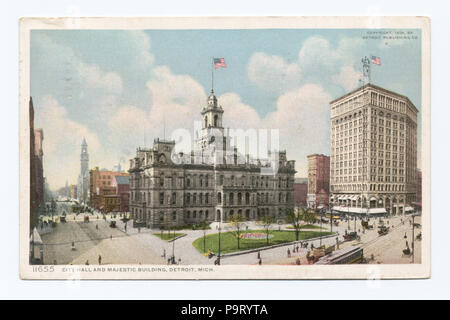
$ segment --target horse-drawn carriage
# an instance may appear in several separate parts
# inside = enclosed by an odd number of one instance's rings
[[[360,236],[358,236],[357,232],[351,232],[347,233],[343,235],[344,241],[360,240]]]
[[[389,227],[387,227],[383,225],[381,226],[379,226],[379,228],[378,232],[379,236],[381,236],[386,235],[389,231]]]
[[[363,220],[362,219],[361,224],[364,229],[368,229],[369,230],[373,229],[373,225],[369,225],[369,222],[367,220]]]
[[[115,220],[111,220],[109,226],[112,228],[116,228],[116,221]]]

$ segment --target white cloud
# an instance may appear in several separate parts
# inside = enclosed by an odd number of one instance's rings
[[[282,56],[271,55],[261,52],[254,53],[250,58],[247,70],[249,80],[265,90],[281,93],[289,91],[308,83],[313,83],[324,85],[331,82],[338,85],[346,90],[356,84],[359,79],[354,80],[361,74],[354,70],[353,66],[359,62],[364,44],[363,40],[359,38],[343,38],[338,41],[338,45],[333,47],[328,40],[317,36],[312,36],[304,41],[298,53],[298,60],[288,63]],[[350,72],[346,76],[345,72]]]
[[[153,68],[153,76],[151,80],[147,82],[147,86],[151,93],[152,103],[149,118],[151,129],[154,136],[162,137],[163,133],[163,124],[166,123],[166,135],[169,132],[179,128],[193,129],[193,120],[199,121],[201,109],[206,103],[206,95],[203,87],[195,80],[187,75],[176,75],[171,72],[170,68],[164,66]]]
[[[331,97],[321,86],[313,84],[306,84],[299,88],[286,93],[280,96],[277,102],[277,110],[266,117],[263,122],[264,126],[280,130],[280,146],[288,151],[288,159],[296,159],[297,176],[307,176],[307,170],[306,155],[314,153],[329,153],[329,146],[322,143],[329,140],[329,101],[331,101]]]
[[[80,146],[83,138],[87,139],[90,150],[98,150],[101,146],[97,135],[91,131],[85,126],[68,118],[66,109],[52,96],[46,96],[34,101],[35,109],[39,107],[39,121],[36,121],[35,128],[43,128],[44,134],[43,148],[44,154],[44,173],[51,188],[55,189],[65,184],[66,179],[72,182],[76,182],[80,169]]]
[[[332,99],[330,95],[320,86],[315,84],[307,84],[285,93],[278,98],[276,106],[276,110],[270,113],[265,117],[261,119],[253,107],[242,102],[240,96],[235,93],[227,93],[218,97],[219,104],[223,106],[224,110],[224,123],[232,128],[239,129],[272,129],[279,130],[280,148],[287,150],[288,159],[297,159],[296,167],[299,176],[306,176],[307,171],[306,156],[309,154],[319,152],[328,153],[329,146],[321,147],[316,141],[329,141],[329,103]]]
[[[336,74],[332,76],[332,81],[341,86],[347,91],[357,88],[359,84],[359,80],[362,79],[362,74],[360,71],[356,71],[352,66],[343,66],[341,69],[339,74]]]
[[[269,55],[262,52],[257,52],[252,54],[247,67],[248,76],[251,82],[253,82],[261,87],[269,89],[276,92],[285,90],[288,88],[292,88],[298,85],[300,78],[300,72],[298,64],[286,62],[282,57],[274,55]]]
[[[104,89],[106,91],[110,93],[119,94],[122,92],[122,80],[120,76],[116,73],[110,72],[103,72],[98,66],[85,64],[80,61],[79,68],[80,78],[83,79],[84,85],[87,89],[92,90]]]
[[[258,128],[261,126],[261,120],[258,114],[255,109],[250,106],[245,104],[241,101],[241,97],[235,93],[225,93],[218,97],[218,101],[220,105],[224,108],[224,127],[239,129],[243,129]]]

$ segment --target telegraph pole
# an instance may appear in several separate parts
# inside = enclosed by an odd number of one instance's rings
[[[411,243],[412,249],[412,263],[414,263],[414,250],[415,252],[414,245],[414,239],[415,241],[414,234],[414,220],[415,216],[413,213],[412,218],[412,245]]]

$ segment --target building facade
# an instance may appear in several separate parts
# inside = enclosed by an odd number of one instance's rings
[[[34,129],[34,107],[32,98],[30,96],[29,105],[29,119],[30,141],[30,190],[30,215],[29,213],[30,221],[30,231],[32,231],[36,225],[40,214],[43,214],[45,210],[45,187],[44,189],[45,181],[43,167],[43,129]]]
[[[173,153],[176,142],[156,139],[152,148],[138,148],[134,159],[130,159],[130,212],[133,220],[153,229],[167,225],[176,226],[198,223],[202,221],[225,221],[231,216],[236,214],[247,220],[258,220],[269,214],[281,220],[286,211],[294,207],[294,189],[295,161],[287,161],[285,151],[278,151],[274,157],[278,156],[277,169],[273,174],[267,174],[265,169],[269,169],[271,163],[258,159],[250,159],[249,155],[243,156],[235,148],[230,152],[223,152],[230,149],[229,138],[222,125],[223,108],[218,103],[212,90],[206,105],[202,110],[202,127],[196,141],[197,149],[186,155]]]
[[[328,207],[329,203],[329,196],[330,174],[330,157],[322,154],[313,154],[308,156],[307,155],[308,163],[308,185],[307,204],[309,208],[323,208]]]
[[[89,180],[90,184],[89,189],[89,193],[90,205],[94,208],[106,212],[119,211],[120,207],[120,196],[116,193],[115,176],[129,176],[129,174],[125,172],[121,172],[106,170],[100,170],[97,166],[95,168],[89,171]],[[112,198],[106,201],[106,197]]]
[[[130,177],[129,175],[119,176],[115,175],[112,185],[116,188],[116,195],[118,195],[119,199],[119,211],[122,212],[129,212],[129,198],[130,190],[129,185],[130,181]]]
[[[295,206],[300,207],[306,207],[307,205],[307,201],[308,183],[308,179],[306,178],[295,178],[294,185],[294,202]]]
[[[89,200],[89,190],[90,186],[89,177],[89,161],[88,146],[86,141],[84,137],[81,145],[80,164],[80,174],[78,178],[77,192],[78,194],[78,200],[83,203],[87,203]]]
[[[418,110],[407,97],[371,84],[367,84],[331,102],[331,163],[330,167],[331,183],[331,195],[330,200],[337,211],[341,210],[345,212],[403,214],[406,208],[416,201],[417,193],[417,116]]]

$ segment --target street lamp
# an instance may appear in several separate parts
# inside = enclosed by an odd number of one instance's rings
[[[217,265],[220,265],[220,260],[221,254],[220,249],[221,251],[221,221],[219,221],[219,229],[218,227],[219,232],[218,247],[218,257],[216,261],[217,261]]]
[[[321,229],[320,234],[320,245],[318,246],[322,246],[322,219],[323,209],[320,209],[319,214],[320,212],[320,231]]]
[[[175,241],[177,239],[174,238],[173,242],[172,240],[173,245],[172,258],[172,264],[175,264],[175,257],[174,253]]]

